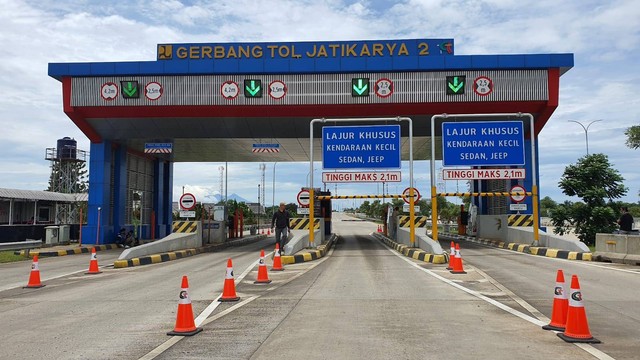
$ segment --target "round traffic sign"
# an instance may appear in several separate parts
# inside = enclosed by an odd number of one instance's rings
[[[228,100],[232,100],[236,98],[239,94],[239,87],[237,83],[233,81],[229,80],[222,83],[220,90],[222,97]]]
[[[279,80],[275,80],[270,83],[268,88],[268,92],[269,96],[276,100],[282,99],[286,94],[288,89],[287,88],[284,82],[283,82]]]
[[[385,98],[390,96],[393,94],[394,88],[393,82],[390,79],[386,78],[382,78],[378,80],[377,80],[375,84],[375,91],[376,95],[382,98]]]
[[[485,96],[490,94],[493,90],[494,85],[491,79],[485,76],[480,76],[474,80],[473,88],[475,93],[481,96]]]
[[[408,204],[410,204],[410,197],[409,199],[410,193],[410,188],[406,188],[403,192],[402,197],[404,201]],[[416,188],[413,188],[413,190],[414,196],[413,194],[414,200],[414,205],[419,199],[420,201],[421,196],[419,192]]]
[[[118,87],[115,83],[111,82],[108,82],[101,85],[101,96],[104,100],[109,101],[111,101],[115,99],[118,95]]]
[[[157,82],[151,82],[145,85],[145,97],[150,100],[154,101],[158,99],[162,96],[163,92],[163,88],[162,85]]]
[[[179,204],[182,210],[192,210],[194,209],[196,204],[196,200],[194,195],[190,193],[185,193],[180,197]]]
[[[511,200],[517,203],[523,202],[526,197],[526,191],[524,187],[520,185],[516,185],[512,187],[510,192],[513,193],[517,193],[517,195],[510,195]]]
[[[298,193],[297,197],[297,200],[300,206],[308,206],[310,203],[310,192],[307,190],[302,190]]]

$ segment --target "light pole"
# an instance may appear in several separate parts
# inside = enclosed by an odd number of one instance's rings
[[[578,124],[582,127],[585,132],[586,149],[587,155],[589,155],[588,138],[588,130],[591,125],[596,122],[601,121],[603,120],[601,119],[592,121],[585,127],[581,122],[573,120],[568,120],[569,122],[573,122]]]

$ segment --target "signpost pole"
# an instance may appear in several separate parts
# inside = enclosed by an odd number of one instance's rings
[[[435,118],[445,118],[448,116],[445,114],[442,115],[436,115],[432,116],[431,121],[431,150],[430,173],[431,192],[432,220],[432,239],[438,242],[438,228],[437,197],[437,193],[435,185]]]
[[[412,141],[413,137],[412,120],[409,118],[407,118],[409,123],[409,153],[410,183],[409,187],[410,205],[410,243],[411,247],[415,247],[415,224],[414,193],[413,170],[413,150]],[[400,122],[400,117],[398,117],[396,121]]]

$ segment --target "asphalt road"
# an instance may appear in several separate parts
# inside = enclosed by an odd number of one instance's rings
[[[333,251],[321,260],[286,266],[285,272],[269,272],[272,284],[255,286],[259,250],[272,250],[273,237],[250,245],[159,264],[123,269],[104,268],[101,275],[84,275],[89,259],[82,255],[42,259],[40,266],[45,287],[41,289],[21,289],[28,278],[30,263],[0,265],[0,359],[39,359],[46,357],[60,359],[351,359],[480,359],[575,359],[602,358],[633,359],[640,349],[639,269],[635,267],[584,263],[530,256],[462,242],[466,275],[454,275],[445,270],[446,265],[422,263],[402,257],[368,234],[378,229],[373,223],[348,221],[335,213],[334,230],[341,237]],[[591,331],[603,344],[579,347],[562,341],[554,333],[539,329],[550,315],[557,268],[564,268],[567,279],[573,274],[579,275]],[[174,329],[181,275],[188,275],[196,323],[205,330],[192,337],[169,337],[165,333]],[[228,257],[233,259],[239,303],[220,303],[216,301],[222,290]],[[119,250],[97,254],[101,267],[115,260]]]

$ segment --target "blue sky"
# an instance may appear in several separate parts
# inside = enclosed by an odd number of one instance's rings
[[[32,1],[0,0],[0,123],[2,127],[0,134],[0,187],[41,190],[47,187],[50,163],[44,160],[46,147],[55,147],[57,139],[67,136],[75,138],[81,149],[89,150],[89,142],[62,111],[61,84],[47,75],[47,63],[55,62],[154,60],[157,43],[355,40],[417,38],[455,38],[456,54],[575,53],[575,67],[560,78],[560,105],[539,136],[540,193],[557,201],[567,200],[556,185],[565,168],[586,153],[584,130],[570,119],[587,123],[602,119],[589,128],[589,152],[604,153],[625,179],[629,192],[623,200],[637,203],[640,189],[640,151],[625,147],[624,129],[640,123],[640,101],[636,91],[640,76],[637,60],[640,56],[640,8],[635,1],[550,1],[508,0],[440,1],[436,0],[382,1],[179,1],[173,0],[139,1]],[[175,165],[174,199],[181,194],[183,186],[200,200],[220,190],[220,166],[225,166],[229,178],[228,193],[235,193],[251,201],[257,201],[257,185],[262,182],[258,163],[206,164],[179,163]],[[307,181],[308,163],[280,163],[276,165],[276,189],[273,195],[273,163],[266,163],[265,180],[266,205],[281,201],[294,202],[298,191]],[[428,193],[429,163],[419,160],[414,166],[414,178],[418,189],[424,194]],[[338,194],[365,194],[383,191],[379,185],[344,184],[337,187]],[[446,182],[443,191],[465,191],[466,183]],[[389,185],[389,192],[405,189],[409,182]],[[403,178],[408,180],[408,172],[404,163]],[[317,170],[315,185],[321,186]]]

